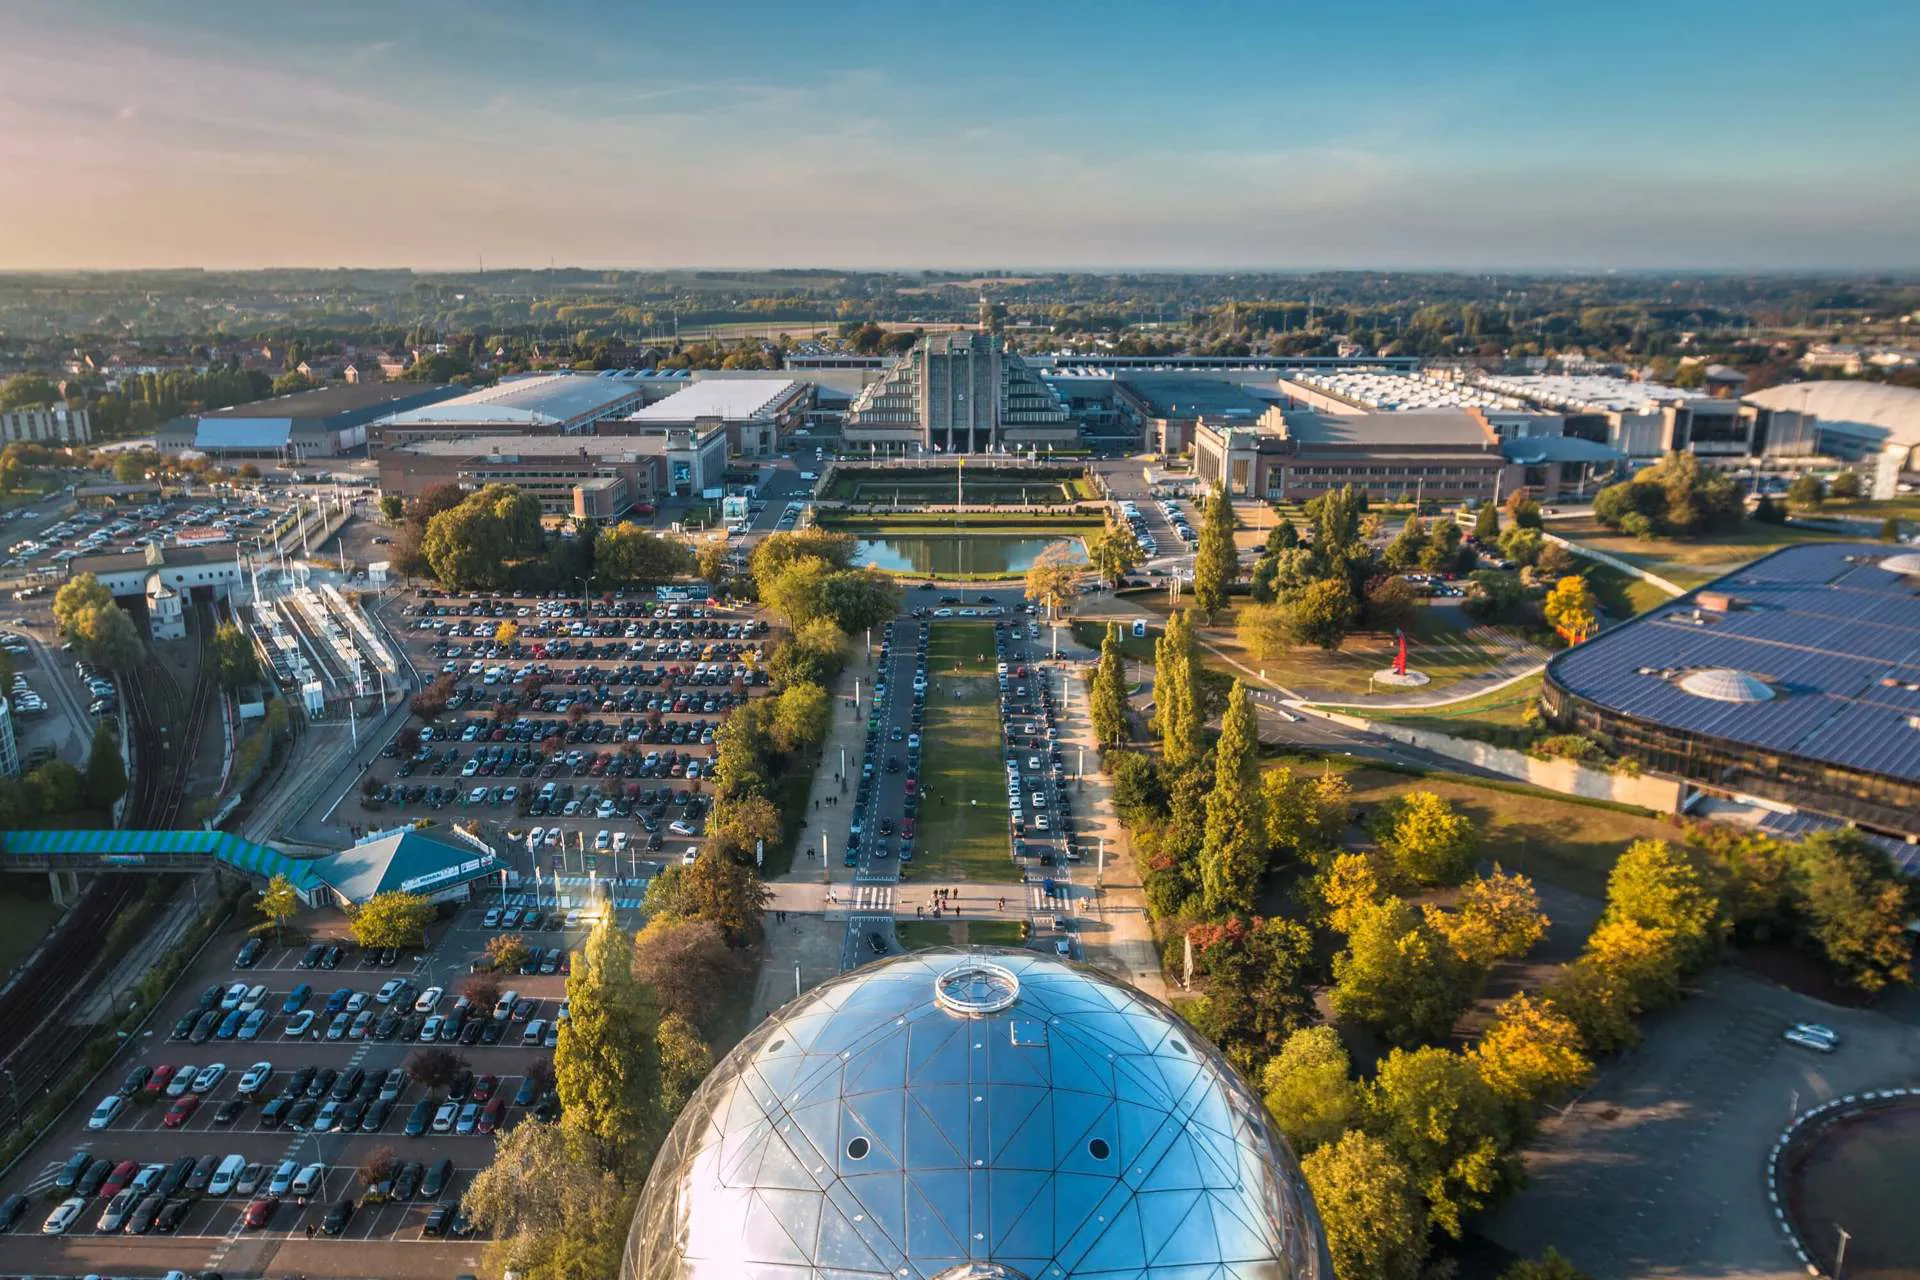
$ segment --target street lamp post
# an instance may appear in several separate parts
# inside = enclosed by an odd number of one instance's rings
[[[1835,1224],[1839,1239],[1839,1246],[1834,1271],[1834,1280],[1843,1280],[1846,1250],[1851,1237],[1849,1232],[1842,1226]]]

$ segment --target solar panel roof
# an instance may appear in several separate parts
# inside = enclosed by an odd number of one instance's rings
[[[1549,667],[1554,681],[1572,693],[1622,714],[1756,748],[1920,782],[1920,730],[1908,721],[1920,713],[1920,583],[1878,567],[1896,549],[1873,543],[1817,543],[1783,549],[1702,589],[1730,593],[1740,605],[1728,613],[1698,612],[1691,596],[1657,609],[1557,657]],[[1732,703],[1701,698],[1680,688],[1671,673],[1726,667],[1766,679],[1779,696],[1770,702]]]

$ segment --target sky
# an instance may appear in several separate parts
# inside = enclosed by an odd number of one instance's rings
[[[1908,269],[1920,266],[1920,4],[1912,0],[1551,0],[1156,2],[731,0],[666,6],[632,0],[325,0],[0,0],[0,269],[309,266],[832,266],[850,268]]]

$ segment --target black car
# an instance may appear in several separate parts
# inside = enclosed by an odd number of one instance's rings
[[[438,1196],[450,1186],[454,1170],[453,1162],[448,1158],[442,1158],[427,1170],[418,1192],[424,1198],[434,1198]]]
[[[198,1194],[205,1192],[220,1162],[220,1156],[208,1155],[200,1158],[187,1178],[184,1189],[189,1193]]]
[[[378,1100],[370,1107],[359,1125],[360,1131],[364,1133],[378,1132],[384,1125],[391,1113],[394,1103],[390,1100]]]
[[[132,1214],[127,1219],[123,1229],[127,1234],[145,1234],[152,1230],[156,1220],[165,1203],[166,1197],[156,1190],[141,1198]]]
[[[869,948],[877,955],[883,955],[887,953],[887,945],[879,932],[873,931],[868,934],[867,939]]]
[[[236,957],[234,964],[237,969],[244,969],[251,968],[258,960],[264,948],[263,940],[257,936],[248,940]]]
[[[73,1189],[75,1196],[90,1199],[97,1195],[115,1166],[112,1160],[104,1158],[96,1158],[85,1170],[76,1182]],[[192,1161],[188,1158],[190,1169]]]
[[[415,1103],[406,1122],[404,1130],[406,1137],[420,1137],[426,1133],[436,1108],[432,1098],[422,1098]]]
[[[284,1097],[297,1097],[304,1094],[312,1082],[317,1072],[317,1068],[310,1065],[300,1068],[292,1073],[283,1091]]]
[[[327,1067],[319,1070],[312,1078],[305,1091],[306,1097],[317,1101],[326,1096],[338,1078],[338,1073],[335,1068]]]
[[[502,1024],[489,1018],[481,1029],[480,1040],[483,1045],[493,1045],[498,1043],[502,1037],[504,1028]]]
[[[422,1227],[424,1235],[439,1237],[446,1236],[458,1206],[453,1202],[444,1200],[437,1203],[429,1213]]]
[[[319,966],[328,949],[325,944],[315,943],[308,947],[298,965],[299,969],[313,969]]]
[[[80,1178],[87,1170],[95,1158],[85,1150],[73,1153],[64,1164],[53,1182],[53,1190],[62,1195],[71,1194]]]
[[[277,1128],[293,1105],[293,1098],[283,1094],[269,1101],[263,1108],[259,1118],[261,1126],[266,1129]]]
[[[190,1156],[179,1157],[161,1178],[156,1188],[163,1196],[171,1197],[179,1195],[183,1192],[196,1167],[196,1159]]]
[[[378,966],[385,968],[395,967],[400,954],[400,948],[390,946],[382,949],[378,959]]]
[[[15,1193],[0,1199],[0,1232],[10,1233],[29,1206],[30,1201],[27,1195]]]
[[[395,1199],[410,1200],[416,1195],[424,1172],[424,1166],[419,1162],[407,1162],[401,1168],[393,1182],[392,1194]]]
[[[344,949],[336,944],[326,946],[319,960],[319,967],[328,970],[336,970],[344,955]]]
[[[200,1016],[197,1011],[189,1011],[181,1016],[174,1025],[170,1033],[170,1039],[175,1040],[187,1039]]]
[[[463,1045],[472,1046],[480,1043],[484,1035],[485,1027],[479,1020],[468,1020],[463,1027],[460,1036],[460,1041]]]
[[[224,1101],[214,1114],[213,1123],[217,1125],[228,1125],[234,1123],[244,1111],[246,1105],[243,1100],[235,1098]]]
[[[177,1230],[185,1216],[192,1202],[187,1198],[167,1199],[153,1223],[154,1230],[169,1234]]]
[[[131,1097],[141,1089],[152,1076],[152,1067],[145,1065],[132,1067],[123,1079],[118,1093],[123,1097]]]
[[[357,1066],[349,1068],[345,1073],[339,1076],[331,1091],[331,1097],[337,1101],[344,1101],[353,1098],[358,1091],[366,1076],[364,1068]]]
[[[454,1078],[448,1087],[448,1099],[454,1101],[463,1101],[471,1094],[475,1080],[474,1073],[469,1069],[463,1069]]]
[[[334,1203],[327,1211],[321,1223],[321,1231],[327,1236],[337,1236],[341,1234],[352,1217],[357,1207],[356,1202],[349,1196]]]
[[[306,1132],[310,1122],[318,1107],[318,1103],[311,1099],[303,1098],[294,1102],[285,1114],[285,1124],[291,1129],[297,1132]]]
[[[223,1014],[217,1009],[204,1012],[200,1015],[189,1037],[190,1042],[197,1045],[206,1043],[214,1035],[222,1020]]]

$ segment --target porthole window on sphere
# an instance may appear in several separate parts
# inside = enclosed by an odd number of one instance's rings
[[[869,1141],[864,1137],[855,1137],[848,1142],[846,1149],[847,1156],[851,1159],[858,1160],[865,1158],[869,1151],[870,1147]]]
[[[1110,1146],[1104,1139],[1094,1138],[1089,1141],[1087,1148],[1089,1154],[1093,1159],[1104,1160],[1110,1155]]]

